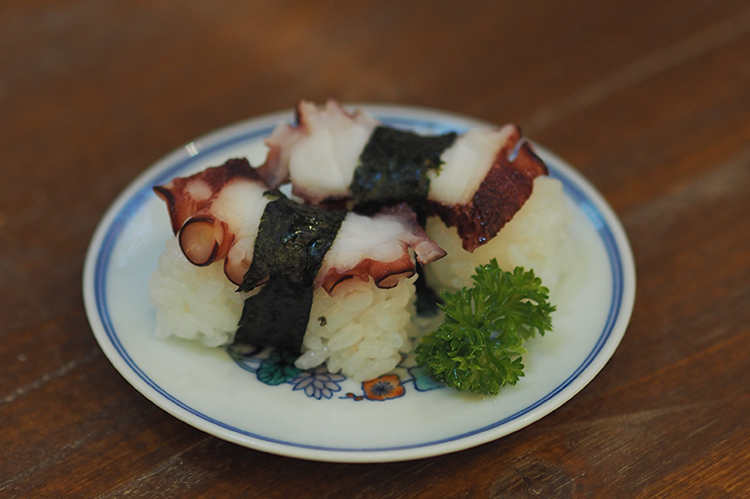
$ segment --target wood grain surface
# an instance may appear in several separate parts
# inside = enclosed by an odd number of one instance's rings
[[[527,497],[649,498],[662,497],[730,498],[750,496],[750,14],[747,2],[739,0],[530,1],[292,2],[164,0],[4,0],[0,6],[0,384],[0,497],[273,497],[418,498]],[[432,107],[497,123],[516,122],[532,138],[571,162],[602,192],[622,220],[634,250],[638,277],[635,310],[622,344],[600,375],[571,401],[538,422],[505,438],[454,454],[407,462],[353,465],[303,461],[254,451],[211,437],[175,419],[145,399],[116,372],[97,345],[84,313],[80,281],[85,253],[96,224],[117,194],[148,165],[194,137],[242,119],[292,107],[300,98],[321,102],[330,96],[345,102],[393,103]]]

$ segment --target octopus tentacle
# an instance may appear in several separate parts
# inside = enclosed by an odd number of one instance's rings
[[[266,160],[257,170],[272,189],[291,181],[293,194],[312,204],[320,204],[328,198],[347,196],[349,184],[361,152],[378,123],[372,116],[361,110],[349,112],[333,99],[329,99],[321,109],[311,102],[300,101],[295,110],[295,124],[280,123],[265,141],[268,151]]]
[[[415,214],[405,203],[386,209],[370,218],[350,212],[343,222],[337,238],[325,258],[316,280],[316,285],[324,288],[331,295],[337,285],[347,280],[354,278],[366,281],[371,278],[378,287],[386,289],[395,286],[401,278],[412,276],[417,271],[412,251],[420,263],[427,264],[445,256],[446,252],[430,239],[419,225]]]
[[[229,232],[227,224],[217,219],[209,213],[200,212],[185,222],[179,232],[179,238],[181,249],[190,262],[199,266],[206,266],[216,261],[223,260],[228,254],[234,238]]]
[[[178,237],[182,251],[193,264],[201,266],[224,260],[224,272],[231,281],[240,285],[252,262],[255,240],[264,210],[269,200],[264,194],[269,188],[246,160],[231,160],[224,164],[188,177],[178,178],[163,186],[153,188],[168,204],[173,230]],[[427,236],[413,211],[405,204],[387,208],[372,217],[348,213],[331,248],[325,257],[314,286],[323,286],[330,294],[338,283],[351,278],[371,279],[381,288],[394,287],[400,278],[413,275],[417,270],[412,252],[420,263],[426,264],[445,256],[445,251]]]
[[[534,177],[548,174],[546,166],[535,153],[518,126],[510,124],[499,128],[481,127],[471,128],[457,138],[452,146],[442,151],[440,168],[428,171],[429,193],[425,202],[427,214],[439,216],[446,225],[457,227],[464,249],[472,251],[494,237],[515,214],[530,196]],[[364,111],[349,112],[335,101],[329,100],[321,109],[304,100],[296,106],[296,124],[280,124],[266,142],[269,152],[266,161],[258,170],[272,187],[291,181],[293,193],[308,203],[325,206],[344,207],[352,198],[351,183],[363,153],[379,123]]]
[[[471,252],[494,237],[522,206],[531,194],[534,180],[537,176],[548,174],[548,169],[542,160],[536,155],[531,146],[522,136],[520,128],[512,124],[513,129],[496,155],[486,175],[468,203],[456,204],[444,204],[436,200],[428,200],[427,207],[428,214],[439,216],[448,227],[456,226],[464,249]]]
[[[228,160],[222,166],[212,167],[187,177],[178,177],[163,185],[154,187],[155,193],[166,202],[173,231],[178,237],[182,251],[191,263],[201,266],[224,260],[225,273],[232,282],[239,284],[252,259],[253,241],[262,210],[267,201],[262,195],[269,187],[245,158]]]

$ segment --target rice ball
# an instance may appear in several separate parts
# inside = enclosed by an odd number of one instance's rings
[[[547,288],[551,290],[557,285],[571,257],[571,247],[568,238],[568,226],[574,217],[567,204],[562,184],[559,180],[543,176],[535,179],[531,195],[521,208],[494,238],[471,253],[463,249],[455,227],[448,227],[437,217],[429,218],[426,225],[427,235],[447,252],[447,256],[425,267],[427,281],[433,289],[454,291],[474,285],[471,278],[477,266],[487,264],[494,258],[502,270],[511,271],[518,266],[533,270]]]

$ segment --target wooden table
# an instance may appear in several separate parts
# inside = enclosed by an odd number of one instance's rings
[[[741,497],[750,494],[750,164],[750,10],[743,0],[715,0],[604,2],[277,2],[152,0],[148,2],[4,1],[0,9],[0,335],[0,448],[0,497],[13,497],[515,497]],[[229,123],[293,106],[300,97],[321,102],[330,96],[345,102],[384,102],[437,108],[497,123],[518,122],[531,137],[571,162],[602,192],[622,220],[634,250],[638,277],[635,311],[622,344],[597,378],[567,404],[534,424],[504,438],[459,453],[406,462],[356,465],[305,461],[258,452],[209,436],[163,412],[133,389],[112,367],[91,334],[80,291],[84,255],[98,220],[124,186],[158,158],[191,139]]]

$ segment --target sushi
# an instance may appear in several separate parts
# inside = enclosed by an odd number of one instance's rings
[[[372,216],[303,205],[270,188],[245,159],[232,159],[220,166],[210,168],[189,177],[177,178],[153,190],[167,203],[173,234],[150,282],[151,299],[157,310],[158,337],[176,336],[196,340],[208,346],[245,345],[280,348],[299,353],[306,369],[331,360],[349,377],[363,380],[393,369],[409,346],[417,260],[424,266],[444,256],[445,252],[427,237],[410,208],[404,204],[387,208]],[[396,316],[379,327],[358,335],[350,326],[368,314]],[[332,307],[349,312],[348,327],[341,326],[342,313],[328,313]],[[377,341],[390,347],[374,348]]]
[[[348,110],[331,99],[323,107],[302,100],[297,106],[294,123],[279,123],[266,141],[269,151],[266,161],[257,171],[273,187],[290,182],[293,193],[307,203],[325,206],[343,206],[366,213],[394,203],[406,202],[420,215],[428,235],[447,251],[447,256],[424,270],[428,283],[436,289],[457,290],[470,285],[473,268],[496,258],[503,268],[532,267],[553,290],[562,276],[571,251],[567,236],[572,216],[564,196],[561,182],[548,176],[548,169],[516,125],[473,127],[460,134],[423,135],[382,125],[364,110]]]
[[[322,109],[302,100],[296,108],[296,124],[280,123],[266,141],[269,151],[266,161],[257,171],[272,188],[290,182],[294,194],[307,203],[328,206],[344,206],[366,213],[387,205],[405,202],[427,216],[437,216],[448,226],[455,226],[466,251],[472,251],[494,237],[522,206],[531,194],[535,178],[548,173],[546,165],[533,151],[517,126],[510,124],[499,128],[475,127],[460,135],[454,132],[438,135],[423,135],[382,125],[363,110],[348,112],[337,101],[329,100]]]
[[[516,125],[472,128],[460,134],[424,135],[383,125],[363,110],[347,111],[333,99],[321,107],[303,101],[297,105],[295,123],[280,123],[266,140],[267,157],[256,169],[244,158],[230,159],[221,165],[153,187],[156,194],[166,203],[173,234],[150,282],[150,293],[157,315],[157,337],[177,336],[212,347],[252,345],[292,351],[299,369],[311,369],[321,365],[361,382],[392,371],[424,332],[415,321],[417,288],[427,283],[434,291],[455,290],[470,285],[473,268],[494,259],[510,270],[517,266],[536,269],[553,287],[565,269],[567,226],[571,217],[559,181],[548,177],[548,170]],[[291,189],[289,198],[278,189],[286,185]]]

